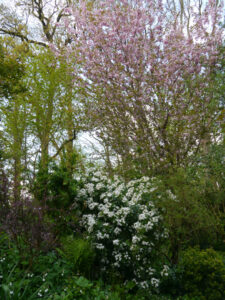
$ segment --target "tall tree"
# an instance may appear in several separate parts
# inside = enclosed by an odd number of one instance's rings
[[[1,135],[1,147],[3,148],[5,155],[8,159],[8,166],[12,163],[11,176],[13,184],[13,194],[14,200],[18,200],[20,197],[22,174],[22,161],[26,154],[26,149],[24,141],[25,136],[24,136],[27,125],[27,106],[24,100],[26,88],[23,80],[25,67],[24,64],[24,52],[26,52],[26,48],[16,44],[12,39],[2,39],[1,54],[1,83],[2,89],[1,93],[2,97],[0,101],[1,127],[2,130]]]
[[[10,9],[10,8],[4,5],[0,5],[0,33],[6,35],[14,36],[26,42],[42,46],[47,47],[49,42],[51,43],[53,42],[58,44],[66,42],[65,34],[62,34],[62,31],[58,25],[63,17],[66,16],[64,10],[71,2],[70,0],[60,1],[62,0],[57,0],[53,2],[46,0],[15,0],[15,6],[17,10]],[[35,20],[36,25],[34,29],[32,24]]]
[[[64,17],[68,15],[64,10],[72,1],[58,1],[51,2],[43,0],[19,0],[15,2],[17,10],[13,11],[2,5],[0,8],[0,34],[9,36],[25,44],[30,51],[28,55],[26,69],[26,81],[29,88],[26,98],[26,100],[30,107],[29,141],[33,140],[29,150],[29,156],[35,155],[39,159],[41,168],[47,168],[48,159],[51,157],[55,159],[65,150],[67,159],[67,166],[72,176],[74,165],[73,156],[75,151],[74,146],[74,141],[77,134],[79,122],[75,122],[78,111],[76,107],[77,98],[72,79],[70,67],[65,59],[60,59],[52,56],[48,46],[58,45],[63,52],[63,47],[69,43],[68,37],[62,27],[58,26]],[[30,161],[30,166],[33,165],[33,169],[36,169],[35,158]],[[32,26],[35,20],[35,27]]]
[[[63,1],[59,0],[52,2],[45,0],[16,0],[15,3],[18,9],[18,13],[17,13],[2,5],[0,8],[1,15],[0,22],[0,33],[14,37],[30,44],[35,44],[47,48],[56,45],[62,48],[70,42],[65,31],[60,24],[65,24],[61,22],[63,17],[69,16],[65,9],[70,5],[72,1],[68,0]],[[64,87],[68,89],[65,93],[66,100],[65,103],[67,106],[65,113],[68,119],[67,134],[68,140],[70,139],[66,147],[69,153],[70,151],[69,157],[72,155],[74,130],[75,125],[73,117],[74,115],[74,98],[73,100],[74,91],[72,81],[72,77],[69,76],[69,67],[68,67],[67,76],[65,73],[61,81],[65,80]],[[36,27],[34,29],[32,25],[35,20]]]
[[[181,19],[176,22],[171,20],[167,10],[162,1],[131,1],[125,0],[120,2],[108,0],[109,1],[97,1],[90,11],[85,1],[80,1],[79,8],[75,7],[70,10],[73,18],[67,27],[74,45],[69,47],[68,54],[82,64],[82,68],[74,70],[76,80],[82,81],[84,104],[91,119],[97,133],[120,157],[124,170],[135,168],[143,173],[160,172],[187,164],[192,153],[197,153],[206,144],[211,135],[218,112],[218,104],[215,97],[214,87],[215,71],[219,54],[218,48],[222,41],[223,30],[220,25],[222,18],[221,6],[213,1],[208,1],[207,5],[199,12],[190,9],[190,21],[187,29],[187,22]]]

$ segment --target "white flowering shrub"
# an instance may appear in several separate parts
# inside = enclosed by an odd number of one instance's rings
[[[127,279],[134,281],[143,288],[158,287],[161,276],[167,276],[167,266],[163,264],[163,256],[161,252],[163,245],[167,235],[162,225],[162,219],[159,212],[150,198],[157,197],[157,180],[153,178],[143,177],[137,180],[133,180],[125,184],[125,182],[116,176],[111,180],[104,176],[99,172],[94,173],[90,172],[86,178],[83,178],[83,187],[79,192],[78,197],[86,206],[86,212],[83,216],[81,222],[90,237],[97,252],[101,258],[100,263],[102,270],[110,270],[117,271]]]

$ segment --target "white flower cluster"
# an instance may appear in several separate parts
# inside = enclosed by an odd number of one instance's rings
[[[50,290],[47,288],[45,289],[41,289],[39,290],[37,295],[41,298],[42,297],[43,297],[45,292],[46,293]]]
[[[137,180],[133,180],[125,184],[119,177],[115,177],[111,180],[104,176],[99,172],[88,174],[86,181],[83,177],[84,182],[83,187],[80,191],[78,197],[87,204],[87,214],[83,215],[81,223],[85,228],[89,234],[97,251],[100,251],[102,265],[102,269],[106,269],[111,266],[119,271],[127,272],[127,274],[132,275],[132,279],[143,288],[157,288],[159,284],[159,277],[167,274],[165,266],[159,270],[158,264],[159,258],[157,251],[162,245],[162,241],[166,238],[166,233],[162,226],[162,219],[152,200],[157,196],[157,181],[153,178],[143,177]]]
[[[4,257],[0,258],[0,263],[5,261],[6,259],[7,258]]]

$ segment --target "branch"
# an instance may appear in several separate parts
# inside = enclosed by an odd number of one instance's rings
[[[67,144],[71,142],[76,139],[76,135],[74,134],[75,135],[71,138],[63,142],[63,144],[59,147],[57,151],[51,158],[52,159],[56,158],[56,157],[61,151],[65,146]]]
[[[170,115],[167,111],[167,115],[163,125],[161,128],[162,132],[163,131],[166,129],[169,119]]]
[[[48,45],[46,43],[38,41],[31,39],[30,39],[24,35],[18,32],[7,30],[6,30],[2,28],[0,28],[0,32],[4,33],[2,34],[7,34],[11,36],[20,38],[23,41],[25,41],[31,44],[34,44],[46,47],[47,49]]]

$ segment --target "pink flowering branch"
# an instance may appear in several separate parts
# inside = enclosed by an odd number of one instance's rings
[[[162,1],[149,1],[129,0],[117,1],[98,1],[90,8],[86,1],[79,1],[79,6],[71,8],[71,22],[66,23],[67,30],[74,42],[67,49],[67,55],[75,60],[80,68],[75,67],[74,78],[82,83],[84,97],[89,116],[99,135],[106,136],[112,148],[128,162],[132,159],[142,161],[150,169],[156,166],[181,165],[191,153],[198,150],[201,143],[210,136],[209,132],[216,115],[216,110],[213,104],[213,77],[219,54],[218,48],[222,43],[224,33],[220,23],[222,15],[222,8],[210,0],[201,14],[193,12],[188,29],[183,23],[168,21],[167,12]]]

